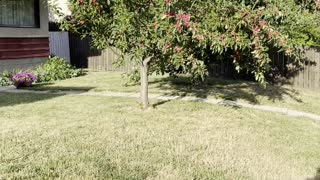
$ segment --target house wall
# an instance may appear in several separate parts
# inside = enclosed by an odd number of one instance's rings
[[[14,28],[4,27],[0,27],[0,38],[6,38],[11,37],[9,38],[20,37],[24,37],[22,38],[29,37],[48,37],[48,8],[47,1],[45,0],[40,0],[40,5],[39,7],[40,11],[39,16],[40,14],[40,28]]]
[[[38,65],[45,62],[48,59],[44,58],[27,58],[25,59],[6,60],[1,60],[0,63],[0,72],[6,71],[17,70],[26,70],[33,69]]]
[[[4,70],[21,69],[29,69],[34,67],[42,62],[46,60],[49,55],[49,51],[48,14],[48,5],[46,0],[40,0],[39,8],[40,22],[40,28],[20,28],[0,27],[0,72]]]

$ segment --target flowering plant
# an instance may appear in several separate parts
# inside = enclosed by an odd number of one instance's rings
[[[23,73],[19,73],[14,75],[10,79],[13,83],[16,88],[24,87],[28,87],[32,85],[32,83],[38,78],[35,75],[27,72],[21,72]]]

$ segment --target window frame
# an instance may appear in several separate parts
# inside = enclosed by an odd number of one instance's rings
[[[34,6],[33,4],[34,10],[34,14],[33,16],[35,20],[35,25],[33,26],[27,26],[23,25],[25,26],[17,25],[11,25],[1,24],[0,22],[0,28],[40,28],[40,0],[34,0]]]

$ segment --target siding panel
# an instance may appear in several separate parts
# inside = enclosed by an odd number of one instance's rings
[[[17,59],[27,58],[31,58],[48,57],[49,55],[49,39],[47,38],[0,38],[0,60]]]

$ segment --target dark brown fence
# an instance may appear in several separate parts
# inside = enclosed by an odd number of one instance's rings
[[[269,55],[272,61],[272,68],[271,72],[267,76],[268,78],[276,83],[287,85],[289,85],[295,88],[317,90],[315,91],[320,91],[320,48],[318,47],[311,48],[305,49],[304,56],[305,54],[305,58],[303,62],[298,63],[289,57],[285,56],[283,52],[271,51]],[[249,80],[254,78],[248,74],[242,73],[238,74],[235,70],[235,68],[231,61],[225,61],[210,65],[209,69],[211,75],[221,77],[231,78],[236,79],[244,79]]]
[[[119,56],[121,53],[119,50],[108,48],[109,49],[102,50],[92,49],[89,51],[88,64],[88,68],[91,69],[103,71],[117,71],[126,72],[130,71],[134,67],[133,63],[128,60],[129,61],[123,61],[123,65],[122,63],[121,66],[114,65],[116,64],[114,63],[118,60]]]
[[[77,36],[72,35],[71,34],[69,38],[70,42],[70,48],[71,64],[79,68],[87,68],[92,70],[105,71],[120,71],[125,72],[130,70],[134,67],[133,66],[129,61],[125,61],[125,62],[126,63],[121,66],[115,66],[114,64],[118,59],[119,58],[118,54],[120,53],[118,50],[114,49],[110,49],[100,50],[93,48],[90,46],[90,42],[88,38],[82,39]]]
[[[69,40],[70,52],[71,64],[77,67],[78,68],[88,68],[88,60],[90,48],[89,40],[88,38],[84,39],[82,39],[75,35],[73,35],[69,33]]]
[[[275,51],[270,52],[270,56],[272,60],[272,64],[273,68],[269,78],[281,83],[290,85],[296,88],[310,89],[313,90],[320,91],[320,48],[310,48],[305,51],[306,60],[298,65],[294,63],[294,61],[285,56],[283,53]],[[88,39],[81,40],[80,38],[71,35],[69,38],[70,40],[70,47],[71,63],[80,68],[86,68],[103,71],[121,71],[123,72],[128,71],[133,68],[133,64],[128,63],[119,68],[113,64],[118,58],[119,51],[108,49],[102,51],[90,48],[89,41]],[[242,79],[250,80],[253,77],[244,73],[240,74],[237,73],[231,61],[222,61],[209,66],[210,75],[220,77]]]

